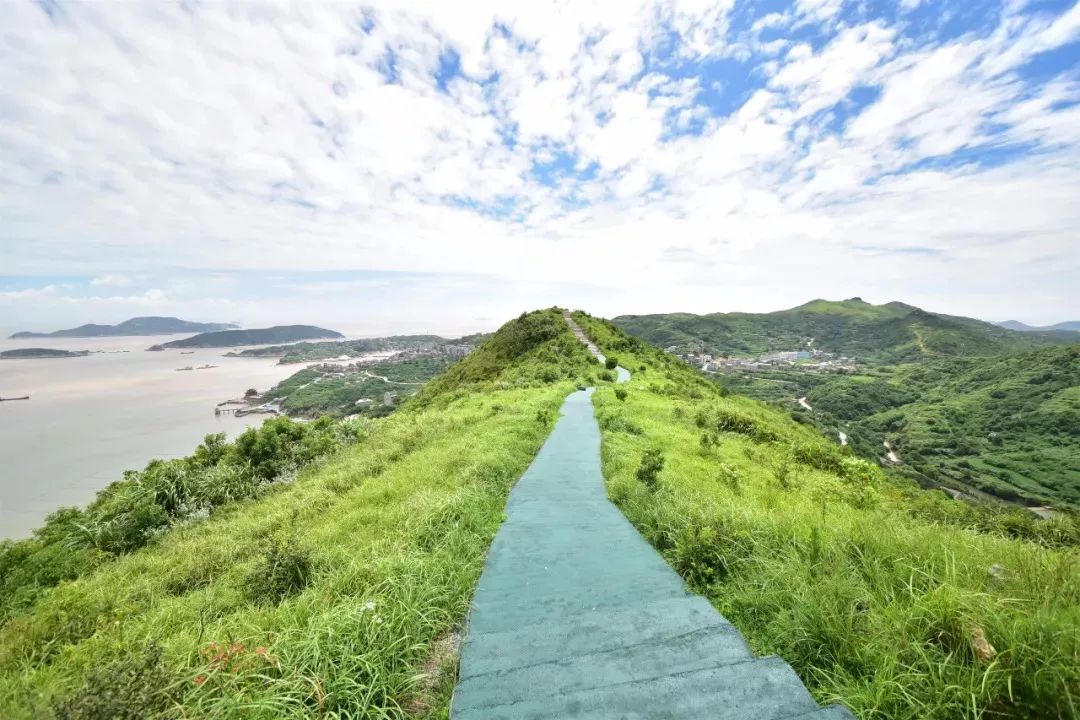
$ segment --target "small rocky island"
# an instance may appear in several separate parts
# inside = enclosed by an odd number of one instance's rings
[[[74,351],[46,348],[19,348],[2,351],[0,351],[0,359],[33,359],[56,358],[81,357],[91,354],[86,350]]]

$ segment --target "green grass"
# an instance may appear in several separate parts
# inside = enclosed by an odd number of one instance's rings
[[[981,492],[1012,502],[1080,508],[1080,344],[1068,344],[1004,357],[936,359],[894,366],[876,366],[866,376],[813,373],[796,368],[780,368],[720,377],[729,389],[791,409],[801,421],[814,424],[832,437],[842,428],[855,449],[870,460],[881,456],[885,439],[896,448],[908,471],[926,484],[938,484],[960,490]],[[793,409],[792,398],[805,395],[813,408],[812,412]]]
[[[557,310],[519,317],[386,418],[366,422],[354,443],[327,456],[318,452],[293,476],[280,457],[297,451],[277,436],[297,433],[287,422],[237,449],[203,448],[201,456],[249,458],[253,477],[271,480],[255,496],[222,494],[206,519],[185,516],[145,538],[139,548],[96,557],[57,586],[38,588],[0,622],[0,718],[446,718],[454,677],[457,639],[490,542],[502,518],[507,494],[546,438],[565,396],[580,383],[595,383],[601,370],[569,333]],[[733,396],[681,363],[581,313],[577,321],[634,376],[627,385],[600,384],[594,398],[603,436],[602,459],[610,496],[670,563],[742,630],[758,653],[775,652],[792,664],[819,700],[846,702],[860,718],[1077,718],[1080,693],[1080,533],[1067,519],[1044,522],[993,513],[887,480],[875,466],[840,450],[816,431],[759,402]],[[136,477],[101,500],[124,518],[135,508],[167,510],[186,477],[182,462],[143,493]],[[7,544],[0,549],[0,572],[20,563]]]
[[[57,717],[81,708],[84,717],[351,718],[447,717],[455,664],[454,637],[460,628],[489,543],[501,520],[507,493],[547,436],[562,400],[594,365],[565,341],[570,335],[557,312],[543,311],[510,323],[478,365],[446,378],[391,416],[372,423],[358,443],[301,472],[293,483],[273,485],[261,498],[228,503],[203,521],[174,526],[148,546],[92,568],[41,595],[33,605],[0,625],[0,718]],[[554,353],[567,375],[548,381],[550,366],[539,360]],[[132,687],[153,681],[149,693]]]
[[[618,353],[624,366],[637,369],[621,402],[605,387],[593,396],[603,436],[602,454],[609,495],[694,588],[704,593],[746,636],[757,653],[776,653],[791,663],[820,702],[844,702],[861,718],[1080,718],[1080,567],[1075,526],[1041,525],[1043,544],[1011,538],[1005,525],[978,525],[976,508],[933,494],[891,484],[878,469],[841,451],[812,428],[796,424],[786,414],[745,398],[728,396],[680,364],[638,345],[607,324],[580,314],[576,317],[603,352]],[[654,491],[636,477],[647,451],[660,451],[666,460]],[[982,636],[995,648],[992,658],[979,643]]]

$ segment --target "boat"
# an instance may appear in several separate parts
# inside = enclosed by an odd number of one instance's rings
[[[27,395],[26,396],[14,397],[0,397],[0,402],[7,401],[25,400],[29,400],[31,396]]]
[[[192,371],[194,368],[190,366],[186,366],[184,367],[175,369],[178,371]]]

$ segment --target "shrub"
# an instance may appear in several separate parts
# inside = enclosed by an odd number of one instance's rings
[[[170,675],[162,663],[162,651],[159,646],[150,645],[144,650],[103,667],[90,669],[83,687],[67,698],[53,705],[53,712],[57,720],[144,720],[165,711],[172,702],[168,689],[171,683]]]
[[[659,475],[663,468],[665,463],[665,459],[663,453],[657,449],[651,449],[646,451],[643,455],[641,463],[636,472],[636,478],[651,490],[655,490],[659,482]]]
[[[619,401],[623,401],[627,398],[628,394],[626,390],[622,388],[616,388],[614,391],[615,396]]]
[[[607,357],[605,361],[605,367],[609,370],[614,370],[618,366],[618,362],[617,358],[613,357]]]
[[[600,427],[605,430],[616,432],[624,432],[633,435],[642,435],[644,431],[639,427],[622,416],[613,414],[609,415],[605,414],[599,418]]]
[[[612,382],[614,379],[614,377],[610,371],[606,370],[600,372],[599,377],[602,381],[608,382]]]
[[[739,494],[741,490],[741,483],[743,476],[742,472],[734,466],[727,463],[721,463],[718,469],[717,480],[729,488],[734,494]]]
[[[254,570],[249,574],[246,585],[253,600],[265,602],[278,603],[287,597],[300,591],[307,585],[311,571],[311,561],[310,552],[300,547],[295,536],[291,534],[287,539],[275,538],[270,541]]]

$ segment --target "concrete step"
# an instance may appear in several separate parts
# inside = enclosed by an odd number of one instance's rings
[[[590,556],[584,556],[568,553],[522,562],[520,557],[503,559],[491,557],[488,565],[494,572],[482,576],[476,595],[517,590],[540,593],[552,587],[565,588],[569,586],[605,582],[611,585],[646,582],[665,582],[676,588],[683,587],[683,580],[660,560],[636,553],[630,553],[614,557],[607,561]],[[505,573],[498,572],[503,566],[514,571]]]
[[[469,628],[470,632],[487,633],[510,629],[520,625],[547,622],[564,622],[567,617],[576,616],[588,611],[637,605],[661,599],[685,597],[689,595],[682,587],[674,587],[670,582],[659,581],[640,585],[620,585],[616,587],[605,587],[598,584],[569,588],[564,592],[545,593],[541,596],[528,598],[524,602],[521,593],[512,592],[494,593],[487,595],[478,592],[474,599]]]
[[[517,702],[457,709],[456,702],[451,715],[457,720],[646,720],[781,720],[816,710],[816,704],[789,666],[778,658],[769,657],[746,662],[639,681],[635,681],[559,694],[545,694],[543,686],[535,688],[537,694]]]
[[[753,655],[739,633],[731,625],[715,625],[686,633],[594,652],[477,675],[459,682],[454,698],[454,708],[459,711],[467,708],[507,704],[528,700],[541,688],[544,694],[559,695],[601,687],[632,682],[652,680],[658,677],[753,661]]]
[[[481,674],[610,650],[628,645],[645,643],[704,629],[730,626],[703,597],[689,595],[626,607],[604,608],[589,611],[567,618],[561,623],[545,623],[525,625],[494,633],[484,634],[470,632],[462,648],[459,677],[464,679]]]

